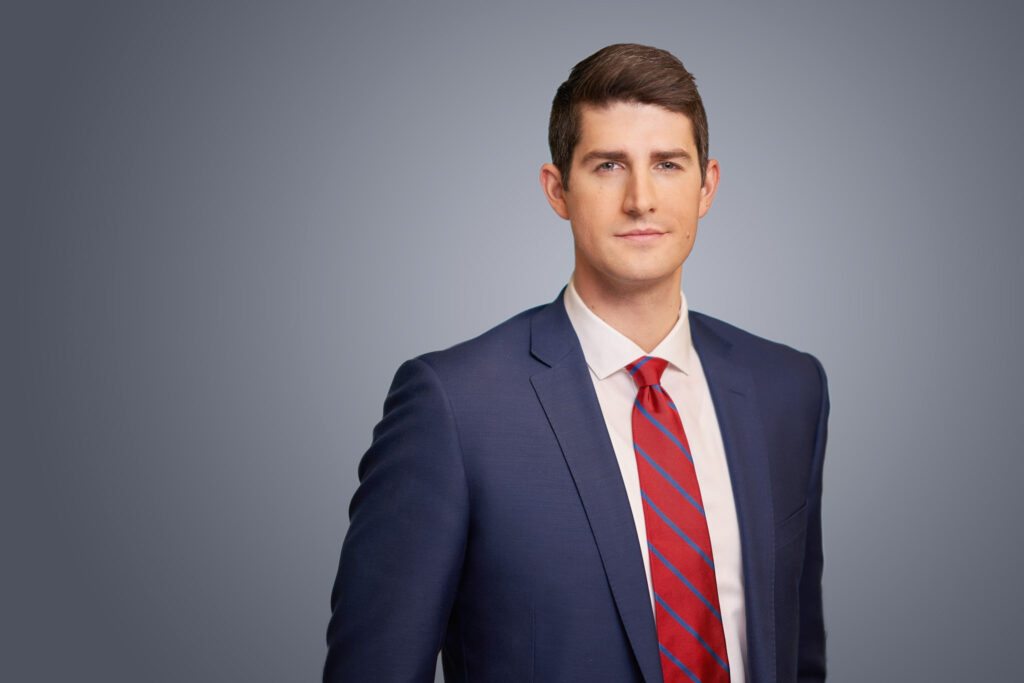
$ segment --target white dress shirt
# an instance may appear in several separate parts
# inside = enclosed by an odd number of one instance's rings
[[[654,610],[654,602],[645,524],[635,452],[632,446],[632,409],[638,388],[625,366],[642,356],[649,355],[665,359],[668,363],[660,383],[678,408],[690,447],[708,524],[732,683],[743,683],[746,679],[746,630],[740,543],[737,517],[724,448],[713,404],[700,361],[691,341],[686,300],[682,294],[678,321],[668,334],[649,354],[593,313],[582,300],[570,280],[563,300],[571,323],[580,341],[622,476],[635,524]]]

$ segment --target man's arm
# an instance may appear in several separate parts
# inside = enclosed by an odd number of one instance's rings
[[[373,441],[359,466],[360,484],[350,505],[350,526],[344,542],[332,599],[332,615],[327,632],[328,652],[324,673],[324,683],[363,681],[433,681],[437,655],[442,644],[461,570],[467,532],[468,500],[465,477],[455,424],[447,398],[434,371],[425,361],[416,359],[400,366],[385,403],[384,416],[375,429]]]
[[[822,576],[823,562],[821,516],[822,476],[823,462],[827,438],[827,429],[830,407],[826,375],[820,363],[813,359],[820,378],[821,401],[814,447],[813,469],[811,473],[811,488],[808,495],[808,515],[805,560],[800,586],[800,627],[798,657],[798,682],[803,683],[817,683],[825,680],[826,672],[825,641],[822,596]]]

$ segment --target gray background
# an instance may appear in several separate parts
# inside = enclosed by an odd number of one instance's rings
[[[7,681],[311,681],[321,672],[330,590],[359,460],[394,370],[404,358],[472,336],[522,309],[552,299],[572,269],[569,228],[548,209],[538,185],[550,98],[574,62],[607,43],[635,40],[671,49],[697,74],[709,113],[712,154],[723,163],[723,183],[683,275],[691,306],[818,355],[830,374],[833,408],[826,482],[826,605],[833,681],[1012,680],[1021,639],[1020,531],[1021,304],[1022,18],[1009,2],[788,4],[528,2],[497,8],[469,2],[283,3],[5,3],[2,15],[3,328],[0,613],[0,679]]]

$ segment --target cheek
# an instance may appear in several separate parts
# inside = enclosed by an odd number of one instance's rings
[[[592,241],[598,237],[602,225],[599,213],[595,212],[593,206],[588,206],[585,208],[577,207],[574,219],[572,222],[573,232],[577,239],[588,241]]]
[[[693,197],[691,201],[682,202],[673,209],[677,220],[687,231],[692,233],[696,228],[698,219],[702,216],[705,210],[701,201],[698,197]]]

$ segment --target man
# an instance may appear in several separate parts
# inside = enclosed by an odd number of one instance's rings
[[[824,373],[816,359],[688,310],[680,290],[681,270],[719,182],[719,164],[708,156],[706,116],[692,77],[670,53],[638,45],[612,45],[579,63],[554,97],[549,134],[553,162],[541,168],[541,185],[553,210],[572,225],[576,265],[570,283],[554,302],[522,313],[475,339],[407,362],[398,370],[370,449],[363,458],[332,600],[325,681],[431,681],[439,649],[448,681],[751,681],[756,683],[824,680],[824,631],[822,622],[820,504],[828,403]]]

